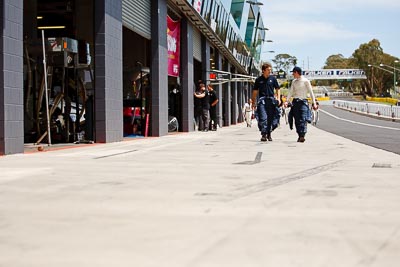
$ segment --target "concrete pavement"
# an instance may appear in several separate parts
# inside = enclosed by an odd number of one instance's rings
[[[206,133],[200,132],[171,135],[159,138],[136,139],[119,143],[84,146],[72,149],[0,157],[0,267],[87,267],[114,266],[167,267],[276,266],[282,267],[319,266],[398,266],[400,259],[400,156],[339,137],[310,126],[305,143],[297,143],[296,133],[283,125],[273,133],[273,142],[261,143],[254,123],[251,129],[241,124]]]

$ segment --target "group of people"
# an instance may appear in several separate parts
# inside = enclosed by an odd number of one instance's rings
[[[203,83],[199,81],[199,85],[197,89],[194,93],[194,111],[195,119],[198,130],[206,132],[210,130],[216,132],[218,123],[217,118],[217,104],[219,100],[215,91],[212,86],[213,85],[208,84],[207,86]]]
[[[302,76],[302,71],[300,67],[294,67],[292,71],[294,79],[292,83],[287,97],[285,103],[282,103],[282,101],[279,84],[275,76],[271,75],[272,66],[267,63],[262,65],[262,75],[257,78],[253,87],[252,100],[253,103],[257,103],[255,113],[258,123],[258,127],[261,133],[261,142],[272,141],[271,132],[278,126],[280,117],[279,110],[280,106],[286,107],[291,106],[290,116],[294,121],[295,126],[298,137],[297,142],[305,142],[305,136],[307,132],[307,123],[310,122],[310,118],[311,112],[308,104],[307,95],[309,92],[312,102],[312,108],[316,110],[317,106],[310,81],[306,78]],[[249,124],[246,119],[247,124],[249,127]]]
[[[261,132],[261,142],[273,141],[271,133],[279,126],[281,108],[291,107],[289,116],[290,120],[289,124],[291,129],[293,128],[293,120],[298,137],[297,142],[305,142],[305,136],[307,132],[307,123],[311,123],[311,113],[306,94],[310,94],[312,103],[311,109],[318,109],[317,104],[310,81],[306,78],[302,76],[302,71],[300,67],[294,67],[292,71],[294,79],[291,84],[286,101],[283,103],[279,84],[275,76],[271,74],[272,68],[271,64],[266,63],[262,65],[262,75],[255,80],[251,99],[244,105],[243,112],[247,127],[251,127],[253,118],[257,119],[259,131]],[[215,91],[210,84],[207,85],[200,81],[198,86],[194,93],[195,119],[199,131],[216,131],[218,123],[216,106],[219,100]]]

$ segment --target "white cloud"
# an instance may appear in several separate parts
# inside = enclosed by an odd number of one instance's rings
[[[300,63],[304,62],[304,64],[316,68],[323,66],[327,57],[334,54],[342,54],[346,57],[350,56],[359,45],[374,39],[382,40],[381,45],[386,48],[392,48],[388,52],[394,55],[399,55],[399,37],[395,33],[395,27],[400,24],[400,17],[396,13],[400,8],[400,0],[330,0],[287,0],[281,1],[261,0],[264,4],[261,9],[264,25],[270,29],[266,34],[266,39],[273,40],[273,43],[264,43],[264,50],[273,50],[277,53],[287,53],[297,57]],[[273,57],[269,54],[263,54],[264,57]]]
[[[378,2],[375,0],[334,0],[330,1],[312,0],[303,1],[301,0],[287,0],[279,2],[270,2],[264,3],[262,10],[262,15],[264,23],[270,30],[267,34],[269,39],[285,44],[295,41],[297,43],[305,43],[310,42],[312,38],[318,38],[319,41],[334,40],[347,40],[369,36],[367,28],[357,28],[350,25],[342,24],[339,18],[352,18],[353,20],[366,19],[367,13],[371,12],[371,7],[374,13],[378,9],[383,7],[387,9],[391,7],[400,7],[400,0],[382,0]]]
[[[374,9],[378,10],[400,8],[400,1],[396,0],[383,0],[379,1],[373,0],[334,0],[330,1],[318,0],[287,0],[285,1],[260,1],[264,3],[263,9],[269,11],[266,11],[270,14],[288,14],[286,13],[295,14],[318,14],[322,12],[341,12],[345,13],[361,11],[365,9]]]
[[[268,39],[272,39],[280,43],[285,44],[296,42],[297,43],[313,42],[317,37],[319,41],[334,40],[343,40],[361,37],[365,34],[351,31],[347,29],[343,29],[333,24],[327,22],[307,20],[302,20],[298,19],[294,21],[275,21],[267,26],[270,26],[271,31],[267,33]]]

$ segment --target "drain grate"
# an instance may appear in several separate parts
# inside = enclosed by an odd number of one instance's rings
[[[391,164],[385,163],[374,163],[372,166],[372,168],[392,168]]]

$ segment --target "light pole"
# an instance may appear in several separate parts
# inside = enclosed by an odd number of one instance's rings
[[[395,66],[398,62],[399,64],[399,60],[394,60],[394,64],[393,62],[394,68],[393,66],[394,70],[400,71],[399,70],[395,68]],[[396,99],[398,96],[398,94],[396,90],[396,80],[395,82],[395,86],[394,91],[395,89]]]
[[[275,51],[273,50],[269,50],[267,51],[263,51],[262,54],[267,53],[275,53]],[[268,60],[268,59],[267,58],[267,60]]]
[[[392,74],[393,74],[393,72],[383,68],[382,67],[370,64],[367,65],[370,67],[374,67],[389,73]]]
[[[374,67],[389,73],[392,74],[394,74],[394,70],[393,72],[383,68],[382,67],[370,64],[367,65],[370,67]],[[384,64],[379,64],[382,65]]]
[[[251,50],[253,54],[252,55],[250,62],[249,70],[249,74],[252,75],[252,70],[253,60],[255,55],[255,51],[257,39],[257,31],[260,27],[258,26],[260,14],[260,10],[258,10],[255,27],[254,26],[255,30],[254,37],[254,42],[251,44],[252,48]],[[247,0],[246,3],[249,3],[251,6],[256,5],[260,6],[264,4],[263,3],[255,1]],[[269,29],[265,28],[266,29],[268,30]]]
[[[263,5],[263,3],[259,2],[256,1],[258,0],[254,1],[248,0],[246,2],[250,4],[251,5]]]
[[[386,67],[393,68],[393,83],[394,97],[397,97],[396,84],[396,71],[398,71],[400,70],[395,68],[395,64],[399,62],[400,61],[396,60],[393,62],[393,66],[389,66],[381,63],[380,66],[382,67]]]
[[[371,68],[371,93],[375,92],[374,91],[373,86],[373,66],[371,64],[367,64],[369,65],[367,66]]]
[[[275,51],[270,50],[268,51],[261,51],[260,55],[260,61],[262,61],[262,56],[261,54],[268,53],[275,53]],[[262,39],[263,44],[264,43],[267,42],[271,43],[274,41],[272,40],[268,40]]]

